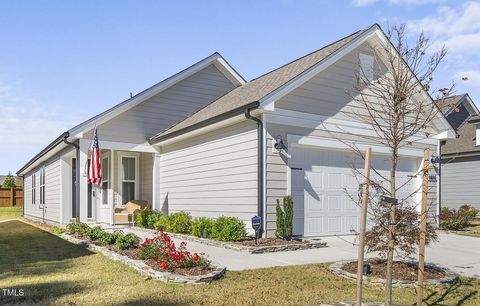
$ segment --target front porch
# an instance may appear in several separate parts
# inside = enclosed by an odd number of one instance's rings
[[[142,206],[152,207],[154,196],[154,175],[156,152],[151,146],[145,145],[124,144],[116,142],[100,141],[101,151],[102,182],[100,186],[87,183],[88,165],[90,158],[89,141],[80,138],[80,152],[79,157],[73,152],[62,157],[64,181],[70,181],[70,188],[66,188],[63,203],[69,203],[69,205],[63,205],[63,219],[68,223],[78,219],[82,222],[88,223],[117,224],[124,224],[133,221],[124,208],[129,201],[135,200],[143,202]],[[78,166],[80,175],[76,175]],[[76,176],[79,179],[77,188]],[[78,189],[79,196],[75,195]],[[77,157],[80,162],[76,161]]]

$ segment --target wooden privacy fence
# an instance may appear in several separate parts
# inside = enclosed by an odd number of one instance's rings
[[[21,188],[0,188],[0,207],[22,206],[23,204],[23,189]]]

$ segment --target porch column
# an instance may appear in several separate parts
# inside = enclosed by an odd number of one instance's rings
[[[110,185],[108,190],[109,194],[109,204],[111,207],[111,219],[110,224],[113,225],[115,224],[115,198],[116,182],[117,177],[114,177],[114,172],[115,174],[114,167],[115,163],[114,158],[114,151],[115,150],[111,149],[109,159],[110,163],[109,168],[110,171],[109,176],[109,183]]]
[[[79,184],[79,216],[81,222],[87,222],[87,213],[88,191],[88,187],[86,173],[84,172],[85,168],[88,158],[88,152],[90,144],[90,140],[86,139],[80,139],[79,142],[80,149],[79,152],[79,168],[77,169],[79,176],[79,181],[76,183]]]
[[[154,155],[153,167],[152,172],[153,170],[152,183],[152,209],[158,210],[162,209],[161,205],[160,194],[160,163],[161,157],[158,153]]]

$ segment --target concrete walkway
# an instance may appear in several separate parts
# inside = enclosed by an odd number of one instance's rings
[[[193,252],[203,253],[211,260],[217,263],[225,266],[230,270],[241,270],[263,268],[278,266],[300,265],[305,264],[334,262],[340,260],[354,260],[357,256],[356,236],[337,236],[335,237],[325,237],[321,240],[327,242],[328,247],[317,249],[282,252],[259,254],[251,254],[199,243],[187,241],[187,248]],[[426,249],[426,256],[427,262],[431,262],[446,267],[463,275],[480,278],[480,238],[462,236],[451,234],[439,233],[440,241]],[[121,229],[125,232],[130,232],[144,238],[155,236],[148,233],[134,228],[116,226],[115,229]],[[173,239],[178,245],[181,240]]]

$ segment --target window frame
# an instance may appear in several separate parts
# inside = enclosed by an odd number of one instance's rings
[[[45,183],[46,176],[45,173],[45,166],[42,166],[39,171],[40,177],[39,187],[40,195],[40,203],[41,205],[45,205]]]
[[[360,70],[359,72],[361,77],[364,81],[368,81],[371,82],[376,79],[375,74],[375,60],[374,55],[368,53],[360,52],[359,55],[359,64]],[[366,67],[366,65],[371,65],[371,67]]]
[[[31,176],[31,203],[32,205],[36,205],[36,187],[37,189],[36,180],[36,174],[34,171]]]
[[[123,183],[126,182],[133,182],[134,184],[134,192],[135,198],[139,198],[140,197],[139,182],[139,154],[134,154],[136,153],[129,154],[125,153],[123,154],[119,154],[118,159],[118,169],[120,184],[119,189],[120,191],[118,204],[119,202],[120,206],[123,206],[127,203],[123,203]],[[123,163],[123,158],[133,158],[135,161],[135,179],[133,180],[125,180],[124,178]]]

